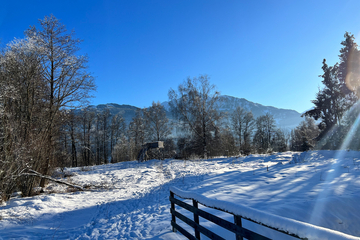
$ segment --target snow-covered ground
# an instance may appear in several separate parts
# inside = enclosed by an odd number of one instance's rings
[[[169,188],[173,187],[203,195],[209,198],[239,204],[269,213],[328,228],[348,234],[360,237],[360,152],[350,151],[314,151],[302,154],[290,152],[267,155],[252,155],[242,158],[223,158],[194,161],[172,160],[152,160],[144,163],[128,162],[90,167],[65,169],[68,181],[86,187],[87,191],[77,192],[69,191],[66,187],[50,183],[46,190],[46,194],[25,198],[14,197],[4,205],[0,206],[0,240],[4,239],[185,239],[181,234],[171,232],[169,207]],[[228,239],[234,235],[222,231],[222,235]],[[225,213],[215,213],[227,219],[232,219]],[[250,227],[257,228],[249,223],[243,223]],[[221,231],[218,228],[214,227],[215,231]]]

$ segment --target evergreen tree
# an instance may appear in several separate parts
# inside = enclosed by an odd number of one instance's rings
[[[324,85],[323,89],[320,89],[316,96],[316,99],[311,102],[315,104],[314,108],[304,113],[303,115],[314,118],[316,120],[321,120],[318,126],[321,131],[319,138],[320,140],[327,133],[337,124],[340,124],[341,118],[346,110],[347,103],[341,90],[341,84],[337,76],[338,64],[336,64],[333,66],[328,66],[324,58],[322,67],[324,74],[319,76],[323,78],[322,82]]]
[[[306,151],[314,148],[316,144],[316,140],[315,140],[318,135],[320,131],[315,122],[313,118],[306,117],[305,120],[300,123],[296,128],[291,131],[291,138],[290,149],[293,151]]]
[[[316,99],[312,101],[315,105],[314,108],[304,113],[303,116],[308,116],[320,121],[318,126],[321,131],[316,139],[321,141],[322,148],[338,148],[340,143],[339,140],[343,138],[344,133],[341,132],[345,129],[341,122],[344,115],[357,100],[359,94],[360,78],[359,68],[360,60],[360,54],[357,45],[354,41],[355,39],[353,35],[347,32],[344,34],[345,40],[341,42],[342,47],[339,54],[340,64],[337,63],[333,66],[328,66],[324,58],[322,69],[325,72],[319,76],[323,78],[322,82],[325,86],[316,94]]]

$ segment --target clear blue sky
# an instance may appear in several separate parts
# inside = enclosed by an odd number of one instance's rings
[[[134,105],[138,107],[147,107],[154,101],[168,101],[167,93],[170,88],[174,89],[188,77],[208,74],[212,83],[216,85],[221,94],[244,98],[260,104],[295,110],[302,112],[310,108],[321,81],[318,75],[322,73],[321,67],[323,58],[327,59],[329,64],[334,64],[338,59],[339,52],[345,31],[353,33],[358,41],[360,30],[360,1],[290,1],[256,1],[168,0],[158,1],[154,0],[142,1],[138,0],[116,1],[67,0],[59,1],[8,1],[2,0],[0,6],[0,38],[3,45],[16,38],[24,38],[23,32],[31,25],[38,25],[38,20],[52,13],[70,30],[74,29],[77,37],[85,40],[81,45],[81,54],[87,54],[89,58],[89,71],[96,77],[97,91],[91,104],[113,103]]]

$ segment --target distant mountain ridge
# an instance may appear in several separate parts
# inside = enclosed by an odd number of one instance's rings
[[[243,98],[238,98],[230,96],[224,95],[220,95],[219,110],[222,112],[230,114],[235,110],[237,106],[241,106],[243,108],[247,111],[251,111],[255,118],[259,116],[264,115],[267,113],[273,115],[278,127],[285,129],[290,129],[294,128],[302,121],[301,114],[294,110],[286,109],[282,109],[271,106],[265,106],[261,104],[252,102],[247,100]],[[100,104],[96,106],[91,105],[87,108],[95,112],[101,112],[107,107],[112,115],[121,114],[124,118],[127,124],[129,124],[134,116],[137,109],[140,109],[134,106],[122,104],[124,105],[113,103],[106,104]],[[169,102],[165,101],[166,102],[161,103],[164,107],[167,113],[168,118],[174,120],[172,115],[170,112]]]
[[[125,120],[126,124],[129,124],[134,116],[137,109],[140,109],[137,107],[125,104],[120,105],[120,104],[113,103],[109,103],[107,104],[91,105],[87,108],[88,110],[93,111],[97,113],[104,111],[106,108],[109,109],[111,115],[113,116],[117,114],[120,114]]]
[[[286,129],[292,129],[296,127],[303,120],[300,113],[294,110],[277,108],[272,106],[267,106],[249,101],[243,98],[238,98],[225,95],[221,95],[220,100],[219,107],[220,111],[225,112],[231,113],[235,110],[237,106],[241,106],[243,108],[247,111],[251,111],[256,118],[267,113],[273,115],[278,127]]]

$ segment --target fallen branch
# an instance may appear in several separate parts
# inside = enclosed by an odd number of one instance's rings
[[[29,169],[28,168],[28,173],[22,173],[19,175],[17,176],[33,176],[38,177],[52,181],[57,183],[62,184],[78,189],[82,191],[84,191],[83,187],[77,185],[71,184],[67,182],[55,179],[49,176],[43,175],[33,170]]]

